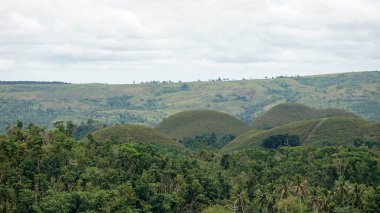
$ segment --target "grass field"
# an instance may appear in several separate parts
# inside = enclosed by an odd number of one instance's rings
[[[184,138],[194,138],[197,136],[201,136],[205,134],[209,135],[214,134],[216,138],[214,142],[218,144],[223,144],[227,142],[226,137],[232,137],[234,138],[244,132],[250,130],[249,126],[248,126],[238,119],[228,114],[211,110],[190,110],[182,112],[170,116],[157,125],[155,129],[160,132],[173,138],[176,140],[180,140]]]
[[[145,126],[139,125],[115,125],[113,126],[109,126],[93,132],[91,134],[96,141],[103,141],[107,139],[113,140],[117,140],[122,143],[128,142],[131,143],[135,143],[150,144],[157,145],[164,148],[183,150],[184,146],[180,143],[176,142],[164,135],[160,133],[155,130]],[[89,141],[86,137],[83,141]]]
[[[338,116],[345,117],[358,117],[352,113],[339,109],[331,109],[333,108],[325,109],[316,109],[302,104],[294,103],[282,103],[284,104],[279,104],[271,108],[256,119],[252,122],[251,126],[256,129],[269,129],[281,125],[296,121],[300,121],[307,120],[322,118]]]

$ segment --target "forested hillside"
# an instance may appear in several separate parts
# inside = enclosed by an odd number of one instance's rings
[[[138,138],[126,140],[117,137],[101,138],[91,134],[84,140],[78,141],[74,139],[71,125],[59,125],[57,129],[48,130],[32,124],[24,127],[21,121],[17,125],[8,127],[5,134],[0,136],[0,212],[157,212],[161,213],[174,212],[233,212],[232,208],[240,212],[380,212],[380,151],[378,147],[370,147],[365,144],[357,144],[348,146],[292,147],[286,146],[275,149],[244,149],[239,152],[222,155],[202,150],[194,151],[180,151],[164,149],[154,143],[139,143]]]
[[[44,126],[51,127],[55,121],[70,120],[77,124],[81,122],[86,123],[88,119],[97,120],[105,124],[133,123],[154,126],[167,117],[180,111],[194,109],[211,109],[225,112],[242,120],[248,124],[260,114],[276,104],[287,102],[293,102],[302,103],[319,109],[324,108],[336,108],[343,109],[370,120],[379,121],[380,101],[380,72],[360,72],[356,73],[335,74],[316,76],[294,77],[281,77],[273,79],[253,80],[233,80],[225,81],[218,79],[207,82],[148,82],[136,84],[124,85],[92,84],[64,84],[60,82],[0,82],[0,129],[2,130],[17,119],[21,120],[27,123],[31,122]]]

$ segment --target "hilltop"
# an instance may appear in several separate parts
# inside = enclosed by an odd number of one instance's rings
[[[354,72],[350,73],[295,77],[283,77],[268,79],[224,81],[218,80],[206,82],[155,82],[140,84],[125,84],[121,85],[99,84],[42,84],[30,82],[25,84],[14,82],[14,84],[0,84],[0,128],[3,132],[6,126],[15,123],[17,119],[27,123],[32,122],[39,125],[50,127],[55,121],[66,120],[71,120],[77,124],[85,122],[89,119],[97,120],[107,125],[121,123],[143,124],[150,126],[155,126],[168,116],[185,110],[204,109],[215,110],[227,113],[238,118],[248,124],[275,105],[286,102],[293,102],[305,104],[318,109],[337,108],[346,110],[364,118],[375,121],[380,121],[380,72]]]
[[[300,139],[301,145],[310,146],[317,146],[330,145],[334,146],[339,145],[353,145],[356,140],[371,141],[380,143],[380,123],[367,121],[363,119],[350,117],[331,117],[329,118],[317,119],[305,121],[298,121],[275,127],[269,130],[252,130],[244,133],[221,149],[222,152],[227,153],[233,151],[245,150],[246,148],[259,147],[264,139],[272,135],[286,134],[293,135],[297,135]]]
[[[225,113],[209,110],[189,110],[172,115],[165,119],[155,127],[156,130],[177,140],[180,141],[190,147],[196,148],[207,147],[219,148],[227,143],[243,132],[249,130],[249,127],[241,121],[234,117]],[[193,143],[199,143],[196,145]]]
[[[174,141],[166,136],[160,133],[155,130],[145,126],[139,125],[115,125],[113,126],[109,126],[93,132],[91,134],[94,140],[99,141],[103,141],[107,139],[116,140],[122,143],[135,143],[150,144],[157,145],[164,148],[181,150],[185,148],[183,145]],[[86,137],[83,141],[89,141]]]
[[[307,105],[296,103],[284,103],[275,106],[254,120],[251,126],[256,129],[269,129],[281,125],[296,121],[300,121],[314,119],[338,116],[343,117],[358,117],[352,113],[339,109],[321,109],[321,110],[306,106]]]

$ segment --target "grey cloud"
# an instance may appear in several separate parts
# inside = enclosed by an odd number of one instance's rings
[[[122,76],[128,76],[129,82],[136,80],[157,80],[179,79],[186,80],[207,79],[217,76],[233,78],[285,74],[316,74],[322,72],[338,72],[356,70],[371,70],[380,68],[380,61],[377,48],[380,40],[380,3],[374,0],[343,0],[329,1],[315,0],[311,1],[293,0],[209,0],[205,1],[169,0],[156,1],[152,0],[136,1],[104,0],[78,1],[55,0],[51,1],[41,0],[30,1],[20,0],[0,0],[0,78],[7,80],[37,80],[62,80],[80,82],[94,81],[115,83],[128,81]],[[65,72],[76,73],[75,78],[68,77]],[[106,72],[112,72],[114,77],[104,78]]]

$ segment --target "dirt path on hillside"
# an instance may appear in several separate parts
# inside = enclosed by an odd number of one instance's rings
[[[304,144],[308,143],[308,142],[312,136],[318,129],[328,118],[322,118],[313,128],[308,134],[304,140],[303,143]]]

